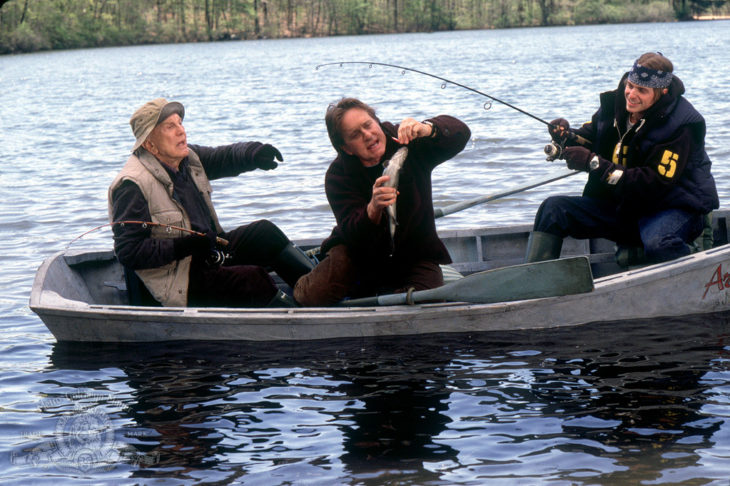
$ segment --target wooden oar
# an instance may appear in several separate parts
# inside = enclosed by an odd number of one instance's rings
[[[496,193],[478,197],[473,199],[452,204],[443,208],[434,208],[434,217],[439,218],[471,207],[480,204],[492,201],[504,197],[521,192],[565,178],[580,173],[580,171],[572,171],[558,176],[538,181],[531,182],[526,185],[512,188]]]
[[[409,304],[432,301],[466,302],[482,304],[567,295],[592,291],[594,287],[589,260],[586,256],[575,257],[499,268],[472,274],[438,288],[407,293],[392,294],[342,301],[339,306],[379,306]]]

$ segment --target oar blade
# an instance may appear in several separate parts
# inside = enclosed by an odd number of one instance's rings
[[[589,259],[584,256],[504,267],[476,273],[436,289],[413,293],[413,301],[439,300],[460,301],[475,303],[491,303],[559,296],[590,292],[594,288]]]
[[[575,257],[499,268],[472,274],[438,288],[414,292],[409,296],[405,293],[384,295],[373,297],[343,301],[340,306],[381,306],[406,304],[433,301],[465,302],[481,304],[560,296],[589,292],[594,288],[592,274],[588,256]]]

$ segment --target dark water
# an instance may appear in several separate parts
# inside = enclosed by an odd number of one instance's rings
[[[596,484],[727,484],[730,385],[727,370],[730,353],[730,328],[726,316],[710,316],[698,321],[656,321],[531,333],[279,344],[203,343],[181,345],[51,345],[47,365],[15,393],[32,394],[4,413],[3,429],[10,434],[11,464],[3,474],[20,482],[28,474],[39,481],[60,477],[87,478],[105,482],[147,483],[157,478],[217,484],[235,480],[247,484]]]
[[[479,89],[548,120],[561,115],[578,124],[594,112],[598,92],[612,88],[637,55],[658,49],[672,59],[692,101],[708,120],[708,142],[723,207],[728,197],[730,22],[633,25],[158,46],[45,53],[0,58],[0,434],[0,476],[4,483],[221,484],[231,482],[250,484],[730,484],[730,384],[727,316],[603,325],[542,332],[276,344],[200,343],[111,346],[58,344],[26,304],[35,270],[42,260],[88,230],[106,222],[106,188],[126,158],[133,140],[127,123],[133,108],[158,95],[184,102],[189,142],[212,145],[255,139],[275,143],[286,159],[277,171],[252,173],[214,183],[216,206],[227,228],[262,216],[273,220],[293,238],[324,236],[334,223],[323,193],[323,174],[333,155],[322,121],[326,104],[344,95],[358,96],[376,106],[383,120],[451,113],[469,123],[474,137],[463,153],[434,172],[434,203],[443,206],[565,171],[559,164],[545,163],[541,148],[547,140],[544,125],[496,103],[485,111],[485,98],[423,76],[369,66],[314,68],[320,63],[354,60],[388,62],[421,69]],[[579,191],[584,181],[578,176],[443,218],[440,229],[528,223],[547,194]],[[110,233],[103,228],[74,243],[73,247],[110,247]]]

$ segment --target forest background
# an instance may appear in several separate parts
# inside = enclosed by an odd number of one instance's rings
[[[335,0],[0,0],[0,54],[28,52],[43,50],[163,43],[195,42],[225,40],[325,36],[544,26],[614,23],[682,21],[706,17],[727,18],[730,14],[730,3],[724,0]]]

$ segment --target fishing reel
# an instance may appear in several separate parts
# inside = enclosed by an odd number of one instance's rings
[[[557,137],[558,139],[553,138],[549,144],[545,145],[544,150],[547,161],[553,161],[557,159],[563,159],[563,153],[569,140],[572,145],[578,145],[589,148],[593,145],[591,141],[570,131],[566,131],[564,135]]]
[[[549,144],[545,145],[544,150],[545,155],[546,153],[546,161],[552,161],[562,158],[563,151],[565,147],[565,143],[559,143],[553,140]]]
[[[217,249],[213,249],[210,254],[205,261],[207,265],[213,267],[217,267],[222,265],[229,259],[233,257],[230,254],[223,251]]]

